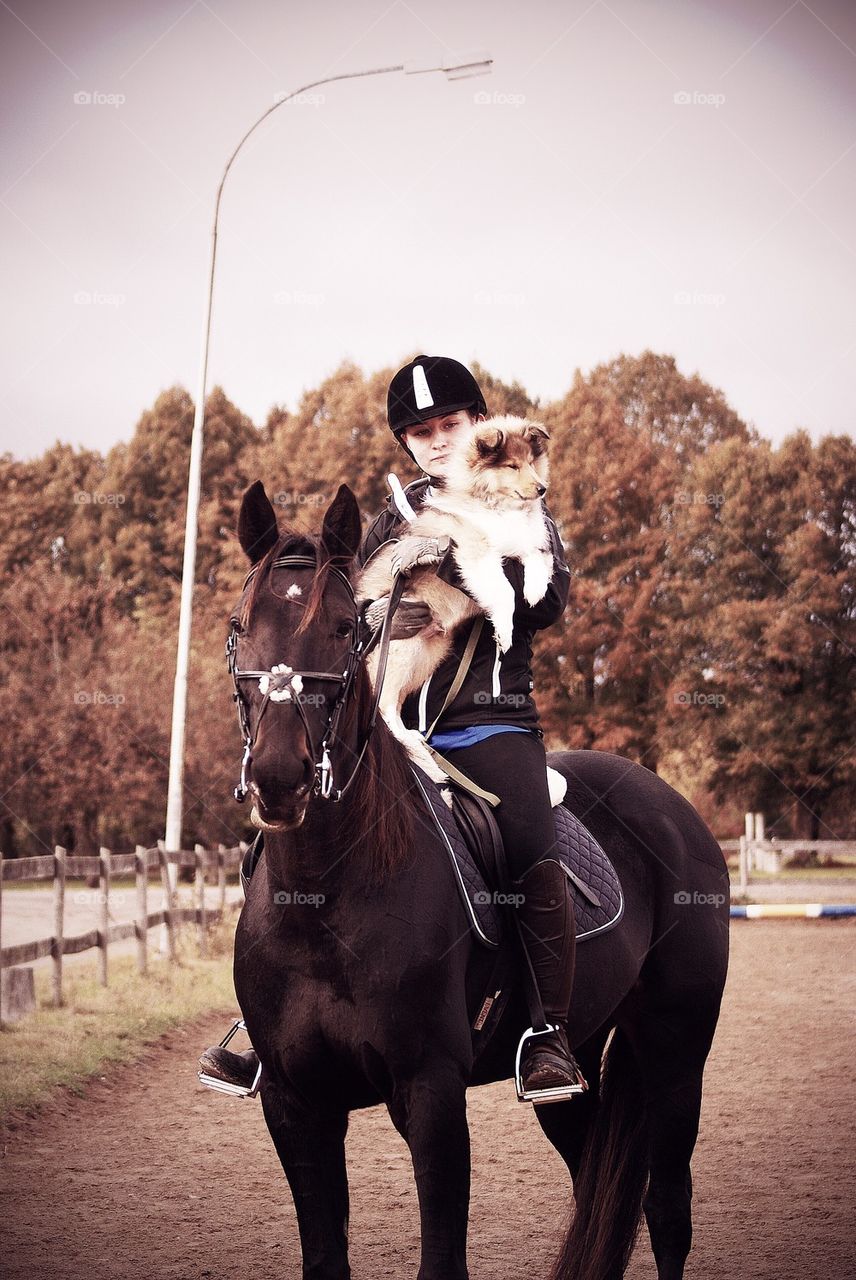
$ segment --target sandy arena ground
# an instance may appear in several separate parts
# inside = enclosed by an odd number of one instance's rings
[[[37,1117],[19,1120],[5,1135],[0,1242],[7,1280],[188,1280],[211,1277],[300,1280],[300,1259],[294,1211],[258,1105],[203,1091],[194,1078],[196,1053],[223,1033],[224,1017],[213,1017],[169,1036],[136,1068],[123,1068],[90,1086],[85,1098],[62,1098]],[[856,1004],[856,920],[733,922],[732,965],[720,1027],[708,1067],[701,1133],[694,1162],[696,1239],[686,1274],[688,1280],[839,1280],[856,1276],[854,1077],[853,1011]],[[510,1081],[475,1091],[469,1096],[474,1165],[469,1257],[472,1280],[523,1280],[543,1274],[556,1248],[570,1198],[564,1167],[542,1135],[528,1107],[517,1106]],[[418,1210],[406,1149],[381,1108],[354,1116],[347,1142],[352,1195],[351,1260],[355,1280],[406,1280],[418,1267]],[[644,1228],[628,1274],[631,1280],[654,1280],[656,1273]]]

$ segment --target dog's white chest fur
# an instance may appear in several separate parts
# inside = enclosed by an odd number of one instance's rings
[[[521,561],[524,574],[523,594],[528,604],[533,605],[539,602],[547,592],[552,570],[552,557],[549,549],[549,535],[543,510],[540,504],[530,504],[524,509],[491,507],[480,501],[460,496],[438,495],[425,505],[455,517],[455,559],[466,589],[482,608],[493,625],[499,647],[505,653],[512,645],[514,592],[502,569],[503,559],[512,558]]]
[[[546,549],[549,541],[547,528],[542,509],[529,503],[525,510],[501,509],[487,506],[484,502],[458,497],[449,500],[442,495],[438,495],[425,504],[439,511],[448,513],[464,520],[482,535],[493,553],[500,556],[523,559],[526,554]]]

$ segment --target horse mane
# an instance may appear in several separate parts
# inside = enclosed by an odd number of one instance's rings
[[[412,847],[413,828],[418,799],[407,753],[379,715],[347,798],[349,820],[346,834],[349,853],[364,861],[370,879],[378,883],[385,881],[405,859]],[[276,543],[257,564],[240,616],[241,627],[248,627],[257,601],[269,583],[274,561],[286,555],[305,555],[315,561],[316,569],[302,618],[294,634],[304,634],[318,618],[333,561],[324,554],[320,536],[290,529],[284,531]],[[359,741],[360,730],[367,725],[373,703],[371,681],[365,665],[361,665],[353,685],[353,695],[344,713],[340,739]],[[350,569],[346,574],[353,586],[353,574]],[[339,829],[336,840],[341,842],[343,834]]]

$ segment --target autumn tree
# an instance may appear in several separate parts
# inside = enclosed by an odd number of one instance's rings
[[[159,395],[153,408],[143,414],[130,441],[114,447],[106,457],[97,500],[79,510],[79,529],[86,532],[91,547],[87,567],[90,576],[101,575],[115,582],[129,610],[142,603],[164,605],[174,599],[181,580],[189,457],[194,408],[190,396],[178,387]],[[213,389],[206,406],[196,577],[198,583],[215,579],[235,521],[240,495],[247,482],[259,436],[249,419],[239,413],[218,388]]]
[[[538,638],[536,690],[553,741],[571,746],[608,750],[632,756],[656,771],[659,753],[658,736],[664,691],[671,674],[660,653],[671,620],[662,605],[661,586],[668,550],[668,527],[662,519],[675,487],[678,467],[672,455],[626,425],[616,400],[596,392],[579,374],[570,393],[544,416],[552,435],[549,503],[564,542],[571,575],[570,602],[562,621]]]
[[[563,620],[535,638],[536,695],[550,745],[613,750],[675,777],[715,822],[728,805],[757,808],[806,835],[843,835],[853,818],[856,615],[856,447],[847,437],[827,437],[816,446],[800,431],[775,448],[743,423],[715,388],[678,370],[673,357],[647,352],[600,365],[553,405],[539,406],[522,388],[475,366],[491,412],[536,416],[552,431],[549,505],[558,522],[571,571],[570,602]],[[0,713],[10,730],[0,742],[2,852],[45,852],[58,842],[82,852],[152,842],[162,833],[166,796],[170,717],[193,403],[183,388],[171,388],[142,416],[131,438],[102,455],[58,444],[30,463],[1,457],[0,585],[7,624],[1,637]],[[250,833],[231,797],[241,750],[223,657],[226,621],[247,569],[234,532],[240,495],[253,479],[263,478],[282,522],[314,530],[342,480],[352,485],[367,519],[385,503],[390,470],[405,483],[419,474],[387,429],[386,392],[393,367],[368,375],[345,363],[290,411],[276,406],[259,430],[216,387],[208,399],[194,605],[186,766],[185,842],[232,843]]]
[[[637,357],[622,355],[593,369],[587,380],[593,393],[618,402],[625,425],[654,444],[671,450],[680,459],[687,462],[713,445],[728,439],[757,440],[757,433],[746,425],[728,404],[722,391],[709,385],[698,374],[686,375],[680,372],[673,356],[655,353],[649,350]]]
[[[676,513],[674,559],[686,569],[674,586],[681,599],[680,620],[670,635],[669,660],[677,672],[667,710],[672,739],[712,760],[709,782],[717,796],[739,792],[747,806],[778,815],[780,822],[814,838],[824,835],[823,813],[832,795],[854,781],[853,723],[856,712],[854,582],[856,506],[856,447],[847,438],[826,438],[815,449],[805,433],[797,433],[775,450],[766,442],[726,441],[698,458]]]

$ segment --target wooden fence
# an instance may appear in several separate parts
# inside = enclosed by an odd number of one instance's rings
[[[106,987],[108,980],[108,947],[112,943],[135,937],[137,944],[137,969],[145,975],[148,961],[148,929],[164,925],[167,958],[175,959],[176,929],[181,924],[196,924],[201,954],[206,955],[208,924],[221,918],[226,906],[226,873],[237,869],[247,846],[209,850],[197,845],[193,850],[168,852],[161,847],[149,849],[139,845],[133,854],[115,855],[103,847],[98,856],[69,856],[64,848],[57,846],[54,855],[7,859],[0,853],[0,972],[50,956],[53,961],[53,1005],[62,1005],[63,957],[97,947],[99,980]],[[53,886],[53,936],[6,947],[2,947],[2,890],[4,883],[51,881]],[[65,935],[65,884],[68,878],[94,879],[98,880],[97,897],[98,927],[71,937]],[[135,919],[111,924],[109,916],[111,882],[115,876],[135,876],[136,906]],[[194,868],[194,906],[179,908],[169,868]],[[148,911],[149,876],[153,872],[160,875],[164,906],[160,911]],[[217,905],[212,908],[205,901],[206,876],[216,870],[217,882]]]
[[[739,880],[738,887],[740,894],[745,894],[753,870],[776,875],[787,863],[789,856],[809,852],[847,857],[856,856],[856,842],[837,840],[781,840],[766,836],[764,815],[760,813],[746,813],[745,818],[745,833],[737,839],[720,841],[720,846],[726,854],[738,851]]]

